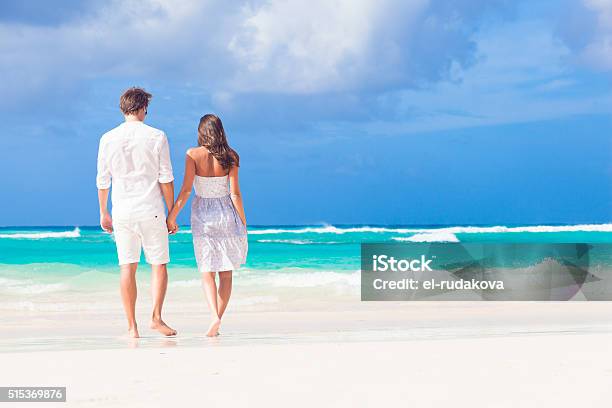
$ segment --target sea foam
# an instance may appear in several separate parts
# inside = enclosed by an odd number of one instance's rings
[[[330,225],[317,227],[307,227],[291,229],[287,228],[277,228],[255,229],[249,230],[249,235],[259,235],[272,234],[293,233],[297,234],[304,233],[318,233],[322,234],[329,233],[334,234],[357,233],[448,233],[452,234],[461,233],[494,233],[525,232],[539,233],[544,232],[573,232],[577,231],[592,232],[612,232],[612,224],[581,224],[579,225],[549,226],[544,225],[532,226],[519,226],[515,227],[501,226],[491,226],[487,227],[473,226],[460,226],[436,228],[406,228],[376,227],[365,226],[361,227],[351,227],[343,228]]]
[[[530,232],[534,233],[549,232],[612,232],[612,224],[580,224],[578,225],[548,226],[544,225],[532,226],[519,226],[515,227],[501,226],[490,226],[486,227],[478,226],[459,226],[435,228],[416,228],[363,226],[359,227],[337,227],[332,225],[314,226],[308,226],[297,228],[266,228],[262,229],[252,228],[247,231],[249,235],[299,234],[307,233],[326,234],[369,233],[388,233],[405,234],[428,233],[448,233],[452,234],[463,233],[487,233]],[[188,234],[192,231],[188,228],[177,232],[180,234]]]
[[[9,239],[37,239],[60,238],[77,238],[81,236],[79,227],[75,227],[75,229],[71,231],[47,232],[18,233],[0,234],[0,238]]]
[[[0,293],[15,295],[34,295],[64,291],[70,287],[65,282],[50,282],[52,283],[37,282],[32,279],[26,279],[22,280],[5,278],[0,278]]]
[[[365,226],[363,227],[350,227],[344,228],[331,225],[326,226],[314,227],[307,227],[292,229],[279,228],[257,229],[253,229],[248,231],[249,234],[254,235],[279,234],[286,233],[293,233],[297,234],[304,233],[317,233],[322,234],[329,233],[334,234],[357,233],[382,233],[386,232],[395,233],[408,233],[413,230],[402,228],[374,227]]]
[[[257,242],[262,243],[282,243],[286,244],[303,245],[307,245],[312,244],[315,242],[308,240],[303,240],[281,239],[259,239],[261,240],[257,240]]]
[[[433,233],[424,233],[416,234],[412,236],[408,237],[393,237],[392,239],[397,241],[418,242],[459,242],[459,239],[454,234],[447,232],[435,232]]]
[[[253,284],[258,285],[280,288],[310,288],[324,286],[341,286],[358,287],[360,283],[360,276],[359,271],[342,271],[320,270],[314,270],[295,268],[282,268],[275,272],[261,273],[260,271],[252,270],[241,271],[240,279],[244,280],[244,284],[249,286]]]

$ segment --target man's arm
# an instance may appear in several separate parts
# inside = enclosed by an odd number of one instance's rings
[[[161,183],[160,181],[160,186],[164,200],[166,204],[168,212],[169,213],[173,206],[174,202],[174,190],[173,181],[172,181],[168,183]]]
[[[160,185],[163,197],[166,204],[168,213],[169,213],[173,206],[174,202],[174,191],[173,180],[174,180],[167,138],[164,133],[161,143],[159,154],[159,170],[158,181]]]
[[[97,172],[96,183],[98,190],[98,197],[100,213],[100,224],[103,230],[109,233],[113,232],[112,221],[108,208],[108,199],[111,182],[111,172],[107,165],[104,153],[103,145],[101,140],[99,147],[97,163]]]
[[[108,202],[109,189],[108,188],[104,189],[98,189],[98,196],[100,212],[100,224],[102,228],[105,232],[111,233],[113,232],[112,219],[108,210],[107,204]]]

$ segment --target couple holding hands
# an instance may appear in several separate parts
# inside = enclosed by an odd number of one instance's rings
[[[211,314],[211,321],[206,333],[207,337],[218,335],[222,317],[228,304],[232,288],[232,271],[245,263],[248,248],[246,222],[238,180],[239,156],[228,144],[221,120],[213,114],[203,115],[198,126],[198,147],[188,149],[185,160],[185,173],[182,187],[175,203],[172,168],[167,139],[165,133],[144,123],[151,94],[140,88],[130,88],[120,97],[120,108],[126,119],[123,123],[103,135],[100,140],[97,163],[97,183],[100,212],[100,225],[105,231],[114,234],[121,274],[120,283],[122,300],[128,323],[128,335],[137,338],[139,334],[135,316],[135,305],[137,296],[136,271],[143,248],[146,260],[152,267],[151,281],[153,301],[151,328],[169,337],[178,333],[162,320],[162,308],[168,283],[167,264],[170,260],[168,235],[178,232],[177,217],[194,189],[196,193],[191,205],[191,226],[195,256]],[[112,218],[109,212],[107,202],[112,183]],[[219,287],[215,278],[219,273]]]

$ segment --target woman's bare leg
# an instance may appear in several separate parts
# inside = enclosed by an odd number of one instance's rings
[[[137,338],[139,337],[135,315],[135,306],[137,297],[136,274],[138,263],[133,263],[129,264],[120,265],[121,276],[120,277],[120,290],[123,304],[127,320],[128,320],[128,334],[130,337]]]
[[[220,271],[219,276],[218,301],[217,299],[218,307],[218,313],[219,319],[221,319],[227,307],[231,295],[232,287],[232,271]]]
[[[218,312],[217,293],[217,289],[215,279],[215,272],[204,272],[202,275],[203,286],[211,314],[211,322],[206,334],[207,336],[212,337],[218,335],[218,331],[221,321]]]

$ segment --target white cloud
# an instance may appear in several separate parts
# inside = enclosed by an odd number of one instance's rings
[[[42,92],[48,95],[56,92],[69,93],[91,81],[105,81],[125,77],[147,80],[170,78],[181,81],[185,77],[193,77],[195,73],[213,77],[220,69],[210,62],[215,58],[215,48],[208,45],[218,40],[218,35],[223,35],[223,29],[215,30],[210,27],[219,24],[222,28],[225,16],[220,16],[210,4],[193,0],[177,2],[164,0],[126,1],[114,0],[85,18],[54,26],[31,25],[5,22],[0,25],[0,76],[4,77],[0,85],[0,92],[12,100],[26,99]]]
[[[583,52],[583,57],[585,61],[597,67],[608,70],[612,68],[612,1],[608,0],[585,0],[586,5],[597,13],[597,33],[590,43],[586,46]]]
[[[376,135],[406,134],[440,130],[545,120],[583,114],[609,113],[612,105],[612,95],[604,89],[594,92],[583,92],[588,86],[571,77],[571,72],[565,63],[571,51],[556,38],[546,21],[521,21],[491,27],[478,33],[474,38],[478,45],[478,63],[461,73],[461,79],[454,82],[438,82],[424,89],[405,89],[387,92],[377,98],[377,116],[372,120],[361,123],[332,122],[321,124],[320,130],[332,133],[348,129],[354,134],[362,133]],[[520,42],[516,40],[518,33],[529,33],[529,40]],[[578,94],[570,92],[572,88],[578,89]]]
[[[334,128],[333,120],[373,120],[364,130],[395,133],[513,122],[600,111],[600,103],[610,101],[604,97],[560,95],[568,90],[581,88],[580,80],[572,76],[567,61],[579,54],[585,61],[588,56],[601,67],[607,67],[605,43],[612,43],[612,0],[587,0],[588,11],[598,19],[585,41],[569,44],[556,38],[550,22],[503,19],[481,24],[488,8],[498,7],[498,2],[447,2],[435,0],[338,0],[334,1],[260,0],[219,4],[213,1],[115,0],[85,17],[54,25],[34,25],[0,22],[0,93],[2,106],[30,106],[38,95],[63,101],[91,85],[129,81],[129,85],[153,83],[179,95],[188,94],[196,111],[207,103],[225,112],[239,113],[242,106],[248,118],[259,117],[263,105],[288,102],[291,106],[275,106],[273,113],[300,107],[317,115],[319,128]],[[287,115],[286,121],[299,120]]]
[[[539,91],[550,92],[558,91],[556,90],[566,89],[576,84],[576,80],[566,79],[552,79],[549,81],[535,88]]]
[[[423,13],[429,1],[423,0],[414,0],[401,7],[389,1],[360,0],[341,0],[337,1],[315,0],[307,2],[296,0],[286,1],[276,0],[268,2],[256,9],[250,7],[244,8],[245,20],[229,44],[229,50],[238,58],[244,69],[237,72],[233,85],[242,90],[250,90],[312,92],[336,90],[354,86],[355,81],[365,80],[364,76],[369,70],[369,65],[382,65],[393,63],[394,53],[401,53],[401,42],[409,39],[399,37],[396,44],[379,43],[377,36],[382,26],[393,23],[392,12],[402,12],[402,24],[409,26]],[[384,48],[393,45],[395,49]]]
[[[560,31],[561,37],[573,51],[575,60],[580,64],[604,71],[612,70],[612,0],[583,0],[581,7],[574,7],[572,11],[561,23]]]
[[[79,19],[72,19],[56,25],[29,25],[21,21],[0,23],[0,91],[5,97],[1,103],[24,104],[39,95],[68,94],[81,91],[84,84],[125,79],[161,82],[178,86],[188,83],[212,94],[221,95],[245,92],[318,93],[345,91],[381,90],[438,81],[449,77],[452,66],[460,69],[471,64],[475,50],[470,38],[482,12],[474,13],[474,7],[441,5],[436,0],[386,0],[286,1],[274,0],[243,3],[188,0],[178,2],[167,0],[113,1]],[[483,10],[496,3],[484,1]]]
[[[583,0],[586,6],[597,11],[600,23],[604,26],[608,28],[612,28],[612,0]]]

